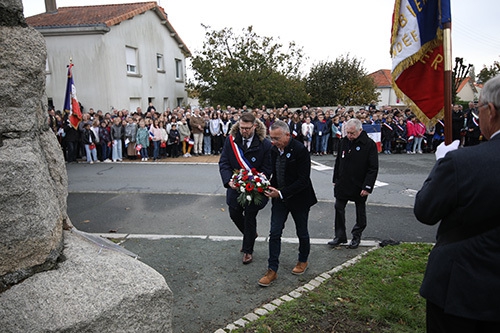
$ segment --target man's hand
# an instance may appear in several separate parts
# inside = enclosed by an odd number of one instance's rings
[[[370,193],[368,191],[364,190],[362,190],[360,194],[361,197],[365,197],[369,195]]]
[[[280,197],[279,192],[279,190],[271,186],[270,185],[266,191],[264,192],[267,197],[272,198],[276,198]]]
[[[438,146],[435,153],[436,159],[437,160],[438,160],[446,155],[447,152],[452,151],[458,149],[458,148],[460,141],[458,140],[456,140],[451,143],[452,144],[447,145],[443,142]]]

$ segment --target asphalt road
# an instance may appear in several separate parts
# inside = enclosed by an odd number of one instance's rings
[[[333,156],[313,157],[312,180],[320,202],[311,209],[309,226],[312,243],[309,268],[305,274],[299,277],[289,274],[297,259],[297,247],[293,222],[290,218],[283,234],[284,239],[278,280],[267,288],[258,287],[257,282],[267,268],[267,239],[270,217],[270,205],[260,212],[258,218],[258,234],[253,264],[241,265],[241,236],[229,218],[215,157],[201,159],[171,160],[154,163],[103,163],[91,165],[84,163],[67,165],[69,184],[68,213],[73,224],[80,230],[124,239],[123,247],[139,255],[141,261],[154,268],[163,275],[174,293],[175,305],[173,316],[174,332],[213,332],[240,318],[257,307],[283,295],[366,250],[363,246],[356,250],[330,249],[325,243],[333,237],[333,192],[331,183]],[[380,169],[377,188],[369,198],[367,211],[368,225],[363,236],[366,246],[388,239],[407,242],[434,242],[436,228],[417,223],[412,211],[414,196],[434,164],[434,155],[380,155]],[[354,223],[354,205],[349,205],[347,209],[348,230]]]

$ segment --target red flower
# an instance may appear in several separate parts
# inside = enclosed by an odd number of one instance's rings
[[[249,179],[248,175],[244,175],[242,178],[243,181],[247,181]]]
[[[246,187],[246,191],[250,192],[253,191],[254,187],[255,186],[251,183],[247,183],[245,189]]]
[[[256,169],[254,168],[252,168],[251,171],[253,174],[257,174],[258,173]]]
[[[264,191],[265,190],[261,187],[258,187],[257,190],[259,193],[263,193]]]

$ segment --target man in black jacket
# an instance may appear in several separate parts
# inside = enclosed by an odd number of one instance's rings
[[[335,238],[327,244],[334,247],[347,243],[345,213],[345,207],[349,201],[354,201],[356,208],[356,223],[352,230],[352,239],[347,248],[356,249],[360,243],[362,233],[366,227],[367,222],[366,215],[366,201],[369,194],[372,193],[378,172],[378,152],[375,142],[363,131],[361,121],[353,118],[344,125],[346,129],[346,136],[340,142],[335,163],[333,179],[335,202]]]
[[[473,146],[446,152],[450,146],[440,145],[436,154],[437,162],[415,198],[414,212],[416,217],[420,222],[430,225],[440,223],[437,233],[437,242],[430,254],[420,293],[427,301],[427,332],[500,332],[500,233],[500,210],[496,207],[500,193],[500,75],[487,82],[482,90],[478,105],[474,111],[478,117],[483,135],[489,141]],[[446,154],[440,158],[442,148]]]
[[[279,257],[281,250],[281,237],[287,218],[290,212],[294,220],[299,244],[298,261],[291,274],[300,275],[307,269],[310,250],[310,239],[308,231],[308,218],[310,207],[314,205],[317,201],[310,177],[311,164],[309,151],[302,143],[292,138],[288,126],[285,122],[278,120],[271,125],[270,132],[270,137],[274,146],[271,150],[271,164],[273,169],[271,183],[266,195],[272,199],[271,222],[269,241],[269,250],[268,269],[266,273],[259,281],[259,285],[266,287],[277,278],[277,272],[279,264]]]

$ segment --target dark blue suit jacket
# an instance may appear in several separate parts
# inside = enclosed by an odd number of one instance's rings
[[[437,234],[437,242],[429,257],[427,268],[420,292],[423,297],[444,309],[446,313],[467,318],[486,321],[500,321],[500,256],[500,210],[497,206],[500,201],[500,134],[488,141],[475,146],[463,148],[449,152],[442,159],[438,160],[416,197],[414,208],[415,217],[423,223],[433,225],[440,222]]]

